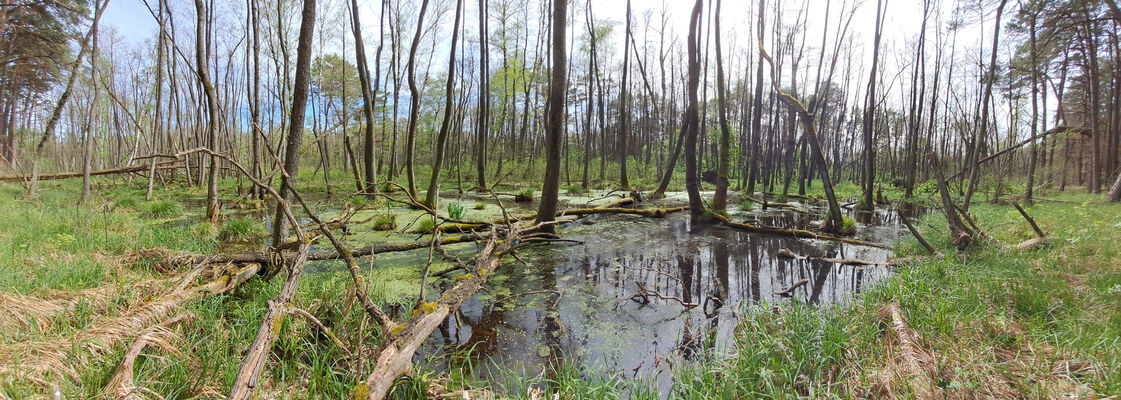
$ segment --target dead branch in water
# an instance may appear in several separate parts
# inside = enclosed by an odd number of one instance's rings
[[[409,371],[413,355],[434,329],[467,300],[480,290],[487,280],[501,264],[501,255],[506,253],[517,239],[521,230],[512,226],[502,240],[497,240],[498,234],[493,228],[489,240],[475,258],[474,271],[447,290],[434,302],[424,302],[413,311],[413,318],[406,322],[391,329],[385,334],[382,346],[376,358],[376,366],[373,372],[355,389],[355,393],[366,393],[366,399],[379,400],[385,397],[396,379]],[[524,230],[530,231],[536,228],[531,227]]]
[[[637,283],[636,283],[640,290],[636,293],[626,298],[638,302],[640,302],[636,299],[642,299],[641,304],[646,304],[650,302],[650,296],[652,296],[664,300],[670,300],[676,302],[687,309],[699,306],[699,303],[687,302],[679,297],[664,295],[657,291],[646,288],[642,283]]]
[[[809,279],[803,279],[797,282],[792,285],[786,289],[779,291],[774,292],[775,294],[780,296],[787,297],[792,296],[794,291],[799,288],[809,283]]]
[[[895,262],[889,261],[882,262],[853,259],[845,259],[822,257],[816,257],[799,255],[794,253],[790,250],[785,248],[778,251],[777,256],[801,260],[820,261],[839,264],[848,265],[882,266],[889,267],[895,265]]]
[[[805,230],[780,228],[733,222],[726,217],[715,212],[713,216],[724,225],[736,229],[752,232],[772,234],[787,236],[835,241],[850,244],[879,248],[889,250],[893,250],[892,246],[888,245],[847,238],[836,236],[821,234]]]

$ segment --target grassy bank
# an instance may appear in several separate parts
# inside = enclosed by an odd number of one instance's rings
[[[1049,247],[1025,252],[990,242],[962,254],[952,250],[939,213],[931,214],[917,224],[931,242],[947,255],[897,267],[897,273],[849,305],[820,309],[798,304],[749,306],[737,331],[734,348],[705,353],[681,367],[671,395],[677,398],[915,397],[916,383],[901,373],[901,350],[883,310],[894,304],[919,337],[918,348],[935,362],[928,374],[932,384],[952,397],[1049,398],[1064,394],[1121,393],[1121,272],[1121,205],[1103,203],[1097,195],[1052,193],[1027,211],[1056,242]],[[138,308],[168,292],[187,271],[162,269],[136,258],[135,251],[154,248],[207,253],[218,251],[231,239],[257,238],[260,227],[235,217],[212,226],[199,220],[199,188],[163,188],[154,201],[144,201],[144,185],[123,183],[100,188],[92,202],[77,206],[78,182],[45,181],[41,199],[25,200],[19,185],[0,185],[0,306],[0,353],[12,358],[29,356],[17,350],[50,348],[66,356],[50,371],[25,380],[29,372],[20,368],[0,370],[0,393],[12,398],[42,397],[55,384],[67,398],[100,398],[132,342],[129,332],[90,353],[79,343],[92,325],[132,315]],[[224,394],[280,280],[252,280],[231,293],[186,303],[170,315],[183,315],[163,344],[150,346],[136,365],[135,383],[166,398],[205,398]],[[344,351],[304,320],[290,319],[273,353],[263,394],[286,394],[291,398],[344,398],[372,366],[343,356]],[[597,376],[579,365],[562,365],[553,373],[527,378],[512,374],[486,382],[473,381],[457,369],[448,374],[424,371],[402,382],[400,396],[413,399],[430,386],[488,388],[515,397],[529,397],[532,387],[567,398],[657,398],[647,382]],[[378,343],[377,333],[347,290],[351,280],[345,273],[325,272],[305,281],[295,303],[328,322],[337,332],[360,332],[343,339],[348,349],[371,349]],[[981,225],[1002,244],[1016,244],[1035,235],[1012,206],[977,203],[972,210]],[[371,294],[392,309],[392,290],[371,279]],[[897,251],[901,256],[924,253],[914,241],[906,238]]]

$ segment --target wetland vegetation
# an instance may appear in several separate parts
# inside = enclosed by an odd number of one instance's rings
[[[0,7],[0,399],[389,398],[397,399],[1110,398],[1121,393],[1121,71],[1121,11],[1114,0],[1011,1],[889,0],[627,2],[478,0],[243,0],[58,0],[11,2]]]

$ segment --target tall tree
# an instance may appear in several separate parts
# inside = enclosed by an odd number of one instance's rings
[[[546,123],[546,171],[538,213],[537,223],[547,223],[555,220],[559,188],[562,138],[565,132],[565,101],[567,69],[566,32],[567,0],[553,0],[552,15],[552,70],[550,76],[547,108],[548,112]],[[555,230],[553,225],[546,225],[541,229],[549,233]]]
[[[281,179],[281,188],[279,192],[284,199],[284,203],[288,203],[292,197],[291,191],[295,184],[298,177],[299,163],[310,82],[310,69],[316,7],[316,0],[303,0],[303,4],[298,42],[291,110],[289,114],[288,135],[283,162],[284,173]],[[287,204],[278,203],[274,216],[272,236],[272,243],[276,246],[281,244],[287,236],[288,230],[287,221],[284,215],[284,208]]]
[[[984,85],[981,98],[981,112],[978,117],[979,125],[977,134],[973,137],[969,169],[969,177],[968,188],[964,196],[962,210],[968,211],[972,197],[977,187],[982,147],[988,135],[990,99],[992,95],[992,89],[996,79],[996,63],[1001,27],[1001,19],[1007,0],[1001,0],[996,13],[990,58],[984,77]]]
[[[624,36],[624,48],[622,70],[622,75],[619,99],[619,130],[618,147],[617,152],[620,165],[620,187],[627,190],[630,186],[627,170],[628,144],[630,130],[630,117],[628,113],[628,101],[627,97],[628,89],[629,63],[631,27],[631,1],[627,0],[625,29]]]
[[[416,55],[424,28],[423,23],[429,0],[422,0],[417,21],[416,29],[410,49],[406,69],[407,78],[410,91],[410,111],[406,136],[405,165],[408,191],[410,195],[415,197],[417,193],[416,189],[414,168],[415,160],[415,145],[418,125],[421,93],[416,81]]]
[[[429,184],[425,196],[424,204],[431,208],[436,208],[439,195],[439,180],[443,166],[445,155],[445,149],[449,134],[451,122],[453,115],[455,76],[456,52],[457,48],[462,6],[463,0],[457,0],[449,57],[445,95],[445,106],[440,129],[436,141],[436,151]]]
[[[879,53],[883,27],[885,0],[877,0],[877,5],[872,62],[865,100],[865,108],[863,118],[863,135],[864,151],[862,180],[863,188],[863,196],[860,205],[862,209],[869,211],[874,209],[873,193],[875,185],[875,158],[876,154],[875,129],[876,106],[878,102],[876,95],[876,88],[879,75]]]
[[[697,139],[699,127],[698,96],[698,89],[700,78],[699,32],[703,0],[696,0],[691,13],[687,46],[688,60],[688,91],[683,127],[684,133],[684,148],[686,159],[686,186],[692,223],[703,222],[705,211],[701,199],[699,189],[697,149]]]
[[[479,0],[479,55],[480,59],[479,68],[479,105],[478,120],[476,124],[476,142],[475,151],[476,173],[476,183],[480,191],[488,191],[486,180],[487,146],[489,131],[489,121],[490,91],[488,58],[489,59],[487,44],[488,40],[487,17],[487,0]]]
[[[94,156],[95,122],[100,95],[100,86],[93,82],[98,82],[99,74],[100,55],[99,36],[96,24],[92,29],[92,48],[90,58],[90,65],[91,83],[93,94],[86,118],[86,125],[82,132],[83,140],[82,192],[81,197],[81,202],[85,203],[89,202],[91,195],[91,179],[90,175]]]
[[[731,132],[728,124],[726,92],[727,88],[725,82],[721,44],[720,15],[721,0],[717,0],[714,11],[715,49],[716,54],[718,117],[721,133],[719,144],[716,187],[712,203],[712,209],[720,213],[726,209],[731,152]]]
[[[32,162],[32,173],[28,187],[28,198],[34,198],[38,197],[38,188],[41,159],[47,143],[54,137],[56,128],[64,110],[72,94],[77,75],[84,58],[89,50],[89,45],[96,31],[101,18],[110,0],[95,0],[95,7],[94,14],[90,29],[84,37],[75,60],[71,65],[66,85],[54,106],[36,146]]]
[[[208,36],[209,28],[209,20],[206,8],[202,0],[194,0],[196,12],[196,44],[195,48],[196,62],[196,73],[206,98],[207,112],[206,147],[214,151],[218,151],[218,121],[220,117],[218,108],[217,95],[208,71],[209,47],[210,41]],[[217,196],[217,182],[218,176],[217,157],[207,156],[209,163],[207,182],[207,216],[211,221],[215,220],[219,211]]]
[[[763,60],[760,56],[757,61],[754,93],[753,100],[751,130],[752,140],[750,152],[749,169],[747,175],[747,183],[746,190],[749,195],[754,195],[756,183],[759,171],[759,159],[762,153],[761,142],[761,127],[763,107],[762,99],[763,95]],[[759,0],[758,5],[757,26],[758,34],[761,38],[765,31],[765,15],[764,10],[765,4],[765,0]]]
[[[355,40],[354,45],[359,79],[363,102],[362,110],[365,123],[363,127],[364,185],[365,193],[374,193],[376,189],[376,179],[377,175],[374,127],[374,108],[373,104],[374,94],[371,90],[368,62],[366,57],[357,0],[350,0],[350,10],[352,25],[352,34]],[[379,53],[381,47],[379,42]]]

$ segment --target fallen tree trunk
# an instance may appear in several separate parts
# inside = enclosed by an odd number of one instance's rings
[[[175,165],[177,161],[173,160],[150,164],[138,165],[116,168],[93,171],[89,172],[90,176],[108,175],[148,171],[154,164],[156,169],[162,170],[169,169],[177,169],[181,166]],[[42,174],[38,176],[38,181],[74,178],[83,176],[83,172],[62,172],[64,173]],[[32,179],[32,175],[1,175],[0,182],[13,182],[17,181],[26,182]]]
[[[192,265],[206,263],[233,263],[237,264],[256,263],[271,265],[281,260],[270,253],[224,254],[181,254],[168,256],[158,262],[179,265]],[[353,257],[363,257],[376,254],[405,251],[426,248],[432,246],[432,240],[423,240],[415,242],[373,245],[351,250],[349,254]],[[467,234],[458,236],[442,238],[437,243],[443,245],[473,242],[488,239],[490,234]],[[337,260],[344,259],[342,255],[336,250],[308,252],[307,261]]]
[[[821,261],[826,262],[847,265],[881,266],[893,266],[897,263],[894,261],[886,261],[880,262],[855,259],[844,259],[824,257],[816,257],[800,255],[797,254],[788,249],[782,249],[776,254],[779,256],[799,260]]]
[[[384,399],[396,380],[410,370],[412,357],[418,348],[445,319],[482,288],[488,278],[501,264],[501,255],[507,252],[518,237],[518,229],[512,229],[503,241],[498,241],[493,231],[490,239],[476,257],[475,270],[457,281],[455,285],[443,293],[436,302],[422,302],[413,313],[413,318],[407,322],[392,329],[384,336],[383,345],[376,358],[376,367],[370,375],[354,389],[354,397],[375,400]]]
[[[745,223],[739,223],[731,221],[725,216],[718,214],[713,214],[716,219],[726,226],[736,229],[752,232],[772,234],[787,236],[835,241],[849,244],[880,248],[888,250],[893,250],[892,246],[883,244],[835,236],[820,234],[805,230],[780,228],[754,225]]]

